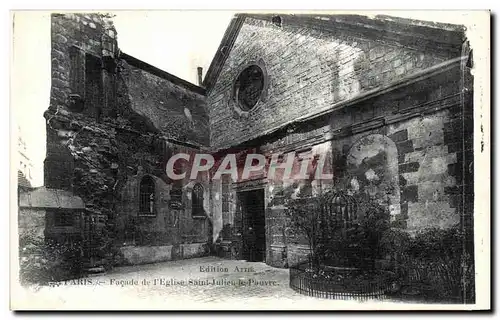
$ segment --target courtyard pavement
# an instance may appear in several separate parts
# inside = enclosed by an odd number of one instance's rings
[[[143,265],[118,267],[107,273],[96,275],[83,279],[66,281],[55,287],[43,287],[23,291],[24,299],[29,299],[31,308],[38,309],[96,309],[129,310],[137,309],[160,310],[289,310],[324,309],[328,310],[343,309],[371,309],[376,301],[366,302],[329,300],[310,297],[299,294],[289,288],[289,270],[270,267],[264,263],[222,259],[215,257],[199,258]],[[392,304],[388,308],[399,307]]]

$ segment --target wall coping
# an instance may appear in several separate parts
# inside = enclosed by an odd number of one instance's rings
[[[19,194],[19,207],[22,208],[56,209],[85,210],[85,205],[83,201],[80,197],[73,195],[73,193],[65,190],[51,189],[45,187],[41,187],[34,190]]]

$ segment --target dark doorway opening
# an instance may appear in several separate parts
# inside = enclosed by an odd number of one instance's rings
[[[248,261],[259,262],[265,262],[266,255],[265,216],[264,191],[263,189],[259,189],[255,190],[238,192],[238,197],[241,202],[243,229],[243,259]]]

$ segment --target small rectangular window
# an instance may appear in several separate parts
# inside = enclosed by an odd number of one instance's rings
[[[55,213],[54,211],[54,226],[58,227],[62,227],[73,226],[74,218],[73,214],[69,212],[60,212],[56,211]]]

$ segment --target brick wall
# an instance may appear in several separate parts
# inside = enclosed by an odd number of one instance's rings
[[[366,92],[382,87],[411,74],[442,62],[444,58],[426,51],[418,51],[372,39],[357,38],[341,33],[334,35],[288,24],[284,21],[282,27],[275,26],[270,21],[246,18],[233,47],[219,76],[216,83],[209,93],[207,99],[209,109],[212,145],[216,148],[230,146],[255,137],[298,117],[330,108],[334,103],[352,98]],[[232,99],[232,84],[244,65],[260,59],[264,61],[269,79],[268,97],[266,101],[259,103],[253,112],[247,117],[240,117],[233,110],[237,107]]]

